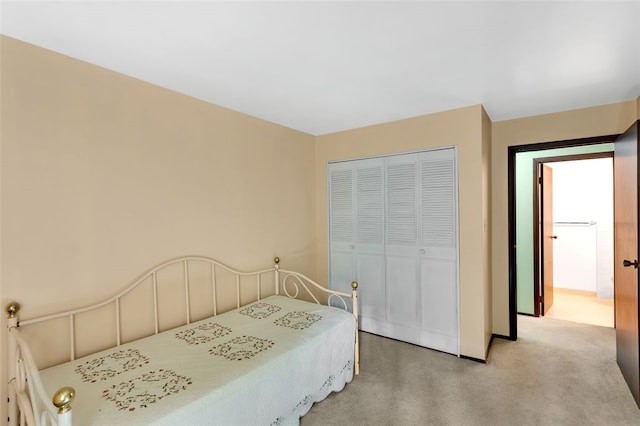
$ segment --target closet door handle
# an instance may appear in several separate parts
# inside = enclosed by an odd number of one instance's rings
[[[426,253],[425,249],[420,249],[420,254],[425,254]]]
[[[639,265],[639,263],[637,259],[636,259],[632,261],[626,259],[624,260],[623,261],[623,266],[625,267],[629,267],[633,266],[636,269],[638,269]]]
[[[351,244],[350,247],[351,249],[355,249],[355,245],[353,244]]]

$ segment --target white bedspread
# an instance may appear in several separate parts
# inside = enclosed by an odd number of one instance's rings
[[[77,395],[73,405],[73,425],[133,425],[146,424],[169,425],[250,425],[297,424],[314,402],[322,400],[332,391],[340,391],[353,377],[354,318],[351,314],[337,309],[279,296],[272,296],[239,309],[41,371],[42,379],[50,395],[63,386],[74,386]]]

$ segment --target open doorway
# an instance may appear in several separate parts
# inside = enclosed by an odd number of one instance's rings
[[[511,306],[515,308],[510,319],[510,325],[516,326],[515,313],[534,316],[540,316],[540,294],[538,286],[538,276],[539,272],[538,261],[535,256],[538,251],[536,235],[538,218],[535,217],[536,165],[535,160],[581,155],[613,152],[614,145],[610,142],[616,137],[569,141],[513,147],[509,148],[511,154],[510,191],[510,211],[512,215],[510,219],[510,245],[511,249],[510,260],[510,283],[513,287]]]
[[[534,232],[534,292],[535,314],[565,320],[614,328],[613,277],[613,161],[611,152],[587,154],[540,158],[534,159],[534,169],[536,173],[534,193],[534,221],[536,228]]]
[[[527,265],[520,262],[521,252],[525,254],[530,246],[520,244],[520,238],[518,197],[520,192],[518,185],[518,174],[521,168],[517,163],[518,154],[550,149],[572,148],[608,144],[613,148],[615,143],[614,160],[614,242],[615,308],[616,358],[623,376],[629,385],[636,402],[640,405],[639,387],[638,356],[638,242],[640,238],[638,231],[639,214],[638,203],[638,190],[640,183],[638,172],[638,152],[640,148],[640,140],[638,136],[640,120],[633,124],[624,134],[513,146],[508,147],[507,179],[508,201],[509,304],[509,340],[518,340],[518,315],[521,311],[521,281],[520,265]],[[529,233],[534,234],[534,228],[529,221]],[[531,296],[527,301],[533,305]],[[534,210],[530,207],[529,214]],[[530,179],[534,178],[531,172]]]

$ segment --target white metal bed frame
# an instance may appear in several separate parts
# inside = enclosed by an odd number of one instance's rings
[[[181,263],[183,267],[183,281],[186,300],[186,318],[184,323],[179,325],[191,324],[189,289],[189,262],[196,261],[209,263],[211,268],[211,284],[213,292],[213,316],[217,315],[216,284],[216,269],[220,268],[235,275],[236,295],[236,307],[241,308],[240,293],[241,277],[256,276],[257,300],[261,300],[261,278],[263,274],[274,272],[275,295],[279,295],[281,287],[286,297],[295,298],[299,295],[301,286],[315,302],[321,304],[309,286],[329,295],[327,304],[335,297],[342,301],[344,309],[348,311],[348,304],[344,298],[350,298],[353,316],[355,320],[354,345],[354,374],[359,375],[358,305],[357,282],[351,282],[352,294],[332,290],[325,288],[301,273],[280,269],[278,256],[274,258],[274,266],[266,269],[250,272],[243,272],[230,267],[212,258],[201,256],[185,256],[164,262],[147,271],[122,291],[109,299],[89,306],[26,320],[19,321],[18,314],[20,303],[10,302],[5,309],[8,315],[8,362],[9,366],[8,391],[8,425],[43,425],[72,426],[72,413],[71,404],[75,396],[74,388],[64,387],[55,393],[52,399],[47,395],[39,376],[39,372],[28,343],[18,327],[40,323],[65,317],[69,319],[70,341],[69,360],[74,360],[76,356],[75,318],[78,314],[95,310],[110,304],[115,304],[116,347],[121,345],[121,337],[122,329],[120,309],[121,299],[136,288],[150,280],[153,291],[153,299],[155,326],[155,335],[162,331],[159,328],[157,274],[164,268]]]

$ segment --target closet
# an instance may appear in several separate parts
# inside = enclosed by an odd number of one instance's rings
[[[329,163],[328,169],[329,219],[329,248],[330,288],[348,292],[350,283],[354,278],[359,282],[360,322],[361,330],[459,355],[457,167],[455,147],[414,153]]]

